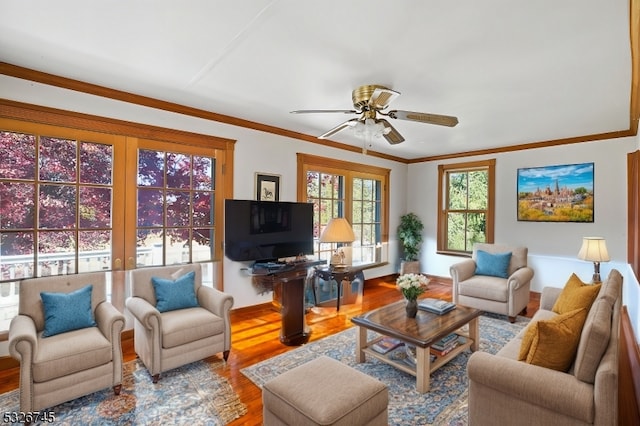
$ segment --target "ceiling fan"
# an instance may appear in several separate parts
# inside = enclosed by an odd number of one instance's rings
[[[401,93],[379,85],[363,85],[352,91],[353,110],[296,110],[290,112],[295,114],[312,113],[334,113],[357,114],[361,116],[342,123],[318,137],[320,139],[327,139],[338,132],[347,128],[354,128],[374,125],[390,144],[398,144],[405,140],[401,134],[384,118],[377,118],[378,114],[390,118],[453,127],[459,123],[457,117],[444,115],[398,110],[384,111],[393,100],[398,97]]]

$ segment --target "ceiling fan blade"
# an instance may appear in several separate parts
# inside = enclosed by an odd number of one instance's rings
[[[358,120],[359,119],[355,118],[344,122],[330,130],[319,136],[318,135],[318,139],[326,139],[339,132],[340,131],[353,126],[357,123]]]
[[[415,121],[423,123],[433,124],[453,127],[457,125],[458,121],[457,117],[444,115],[433,114],[417,112],[397,110],[389,111],[386,115],[392,118],[411,121]]]
[[[384,125],[385,129],[391,130],[383,135],[388,142],[393,145],[403,142],[405,140],[401,134],[387,121],[383,119],[377,120]]]
[[[377,87],[373,92],[369,100],[368,104],[371,109],[377,110],[384,109],[395,99],[401,94],[396,91],[387,88],[381,87]]]
[[[348,114],[355,113],[353,114],[358,114],[361,112],[354,110],[293,110],[295,111],[290,111],[290,113],[295,114],[316,113],[341,113]]]

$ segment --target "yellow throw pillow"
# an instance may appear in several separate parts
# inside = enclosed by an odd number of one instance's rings
[[[570,368],[574,360],[580,339],[582,328],[587,316],[587,308],[580,308],[557,316],[552,319],[539,321],[530,325],[523,337],[520,355],[522,357],[522,351],[526,345],[525,340],[530,332],[531,339],[526,359],[526,363],[565,372]]]
[[[529,352],[534,338],[538,332],[538,325],[537,327],[538,320],[529,324],[525,330],[521,343],[518,359],[520,361],[526,361]]]
[[[577,309],[584,308],[588,311],[596,298],[600,290],[601,284],[587,284],[582,282],[575,274],[572,274],[556,301],[552,309],[552,311],[559,314],[563,314]]]

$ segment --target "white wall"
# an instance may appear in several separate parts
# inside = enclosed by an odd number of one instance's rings
[[[606,240],[611,262],[601,264],[601,274],[604,278],[612,268],[618,269],[625,277],[623,289],[623,303],[627,305],[636,333],[640,337],[639,290],[637,280],[627,263],[627,179],[626,154],[637,149],[640,142],[638,136],[617,139],[506,153],[488,156],[471,157],[446,162],[454,163],[492,158],[496,158],[496,197],[495,242],[527,246],[529,250],[529,262],[535,272],[532,284],[532,291],[540,292],[544,286],[562,287],[573,271],[584,281],[589,281],[593,273],[593,264],[576,259],[584,236],[603,236]],[[594,162],[594,209],[594,223],[550,223],[517,221],[516,177],[518,168],[578,163]],[[409,170],[407,211],[416,212],[425,222],[424,242],[421,257],[422,269],[430,274],[448,277],[450,266],[462,258],[454,256],[436,254],[437,194],[438,162],[411,164]]]
[[[298,140],[248,129],[106,99],[0,75],[0,97],[12,100],[140,123],[222,137],[236,140],[234,159],[234,199],[254,199],[254,172],[261,172],[281,175],[280,200],[287,201],[296,201],[296,153],[300,152],[377,166],[391,169],[390,178],[390,221],[391,239],[388,251],[390,261],[388,265],[365,271],[365,279],[394,273],[398,267],[397,262],[398,252],[395,232],[401,215],[405,213],[406,197],[407,164],[400,163],[336,149],[313,143],[302,143]],[[252,285],[250,277],[242,269],[246,264],[230,261],[225,257],[223,261],[224,290],[234,296],[234,308],[253,305],[270,301],[271,294],[260,295]]]
[[[488,156],[459,159],[448,163],[453,163],[491,158],[496,158],[496,195],[495,242],[527,246],[529,250],[529,260],[535,271],[532,290],[539,291],[544,285],[565,284],[567,271],[574,271],[587,281],[593,272],[592,264],[576,259],[583,236],[605,236],[612,261],[626,262],[626,153],[634,150],[635,138],[621,138],[612,140],[506,153]],[[594,181],[595,210],[593,223],[568,223],[522,222],[517,221],[516,177],[518,168],[577,163],[595,162]],[[449,276],[449,267],[461,258],[436,254],[437,174],[438,162],[413,164],[409,166],[408,194],[413,194],[408,200],[407,210],[415,212],[425,221],[425,242],[421,255],[424,270],[438,276]],[[602,263],[601,270],[603,274],[607,272],[607,264]]]

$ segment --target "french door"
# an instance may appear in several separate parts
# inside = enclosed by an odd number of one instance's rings
[[[223,148],[154,140],[24,121],[0,118],[0,333],[8,328],[9,322],[17,313],[19,279],[110,270],[110,289],[120,306],[124,301],[124,270],[139,267],[198,262],[210,263],[222,258],[222,211],[224,195],[223,171],[232,151]],[[215,273],[220,279],[221,269]]]

